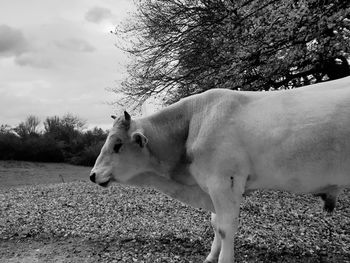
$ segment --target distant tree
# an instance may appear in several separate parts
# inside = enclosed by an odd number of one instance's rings
[[[72,114],[66,114],[62,117],[54,116],[46,118],[44,122],[44,131],[39,133],[37,127],[39,123],[36,119],[30,116],[25,121],[20,123],[15,129],[20,135],[14,132],[10,125],[0,124],[0,160],[19,160],[45,162],[66,162],[74,164],[92,166],[96,159],[107,136],[107,133],[101,129],[96,127],[90,130],[85,130],[86,122],[77,116]]]
[[[85,129],[86,123],[86,122],[78,117],[73,115],[69,113],[67,113],[62,117],[61,122],[61,129],[62,127],[61,133],[62,139],[66,142],[70,152],[74,154],[76,152],[82,149],[83,146],[81,142],[82,138],[81,133],[82,135],[82,131]]]
[[[107,136],[107,132],[104,131],[100,128],[96,127],[91,130],[86,131],[82,134],[80,142],[84,147],[80,152],[71,159],[71,162],[75,164],[93,166],[99,154]]]
[[[45,134],[59,140],[67,142],[67,143],[74,139],[77,135],[85,129],[86,125],[86,121],[83,120],[79,118],[79,117],[69,113],[67,113],[61,118],[57,116],[47,117],[44,123]]]
[[[125,39],[125,43],[118,44],[136,59],[128,67],[128,76],[116,92],[122,91],[128,99],[137,98],[140,102],[152,96],[161,94],[166,97],[166,102],[170,103],[183,97],[213,88],[221,88],[251,90],[262,90],[292,88],[316,82],[345,76],[350,74],[347,58],[350,51],[350,0],[240,0],[236,1],[222,0],[143,0],[135,2],[138,8],[134,17],[124,26],[116,29],[115,34]]]
[[[33,134],[38,133],[38,127],[40,123],[40,122],[39,118],[33,115],[29,115],[31,116],[28,116],[25,123],[28,128],[30,134]]]
[[[45,121],[44,122],[44,128],[46,133],[49,134],[57,134],[60,128],[60,118],[58,116],[54,116],[52,117],[47,117]]]
[[[95,127],[91,130],[89,130],[84,133],[84,144],[87,145],[93,145],[105,140],[107,136],[107,133],[103,130],[101,128]]]
[[[10,125],[5,124],[1,124],[0,127],[0,134],[7,134],[12,132],[12,129]]]
[[[18,126],[14,128],[14,130],[19,136],[23,138],[27,136],[34,135],[38,135],[39,131],[38,132],[38,127],[40,123],[40,122],[39,118],[33,115],[29,115],[24,122],[21,122]]]
[[[75,130],[81,131],[85,129],[86,127],[86,121],[70,113],[68,113],[64,115],[61,120],[62,125],[68,128]]]
[[[83,142],[84,137],[83,132],[86,126],[86,122],[77,116],[70,113],[66,113],[62,118],[57,116],[47,117],[44,122],[45,136],[54,139],[64,154],[65,160],[69,160],[83,150],[85,146]]]

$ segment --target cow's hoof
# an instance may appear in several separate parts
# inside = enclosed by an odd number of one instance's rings
[[[217,261],[218,260],[211,261],[213,260],[206,260],[202,263],[216,263]]]

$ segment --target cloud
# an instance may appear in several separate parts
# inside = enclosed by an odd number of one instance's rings
[[[51,109],[51,101],[47,100],[51,93],[52,84],[48,81],[39,79],[34,79],[36,80],[22,81],[23,80],[9,82],[3,81],[0,82],[0,98],[1,96],[0,110],[3,120],[7,120],[4,122],[13,125],[17,125],[20,121],[24,120],[26,116],[33,114],[40,117],[40,118],[44,118],[49,109]],[[15,107],[12,105],[16,105]]]
[[[5,25],[0,25],[0,57],[12,57],[17,65],[24,66],[29,66],[41,68],[46,68],[51,66],[51,62],[47,58],[43,57],[41,53],[35,52],[35,48],[29,42],[25,37],[22,31],[18,29]]]
[[[52,60],[51,62],[48,58],[44,57],[37,53],[26,53],[16,56],[15,61],[15,63],[21,66],[29,66],[39,68],[48,68],[52,66]]]
[[[18,29],[16,29],[6,25],[0,25],[0,56],[7,57],[17,56],[29,50],[30,49],[28,41],[25,38],[22,32]]]
[[[81,52],[93,52],[97,49],[96,48],[86,41],[82,39],[75,38],[71,38],[61,41],[55,41],[55,45],[60,48],[65,49],[70,51]]]
[[[85,19],[90,22],[97,23],[99,23],[104,20],[113,17],[113,15],[112,13],[108,8],[98,7],[97,6],[92,8],[85,14]]]

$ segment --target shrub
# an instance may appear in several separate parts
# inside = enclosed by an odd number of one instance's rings
[[[19,150],[20,152],[22,148],[21,139],[17,136],[13,134],[9,133],[0,133],[0,159],[3,160],[13,160],[17,158],[17,154]]]
[[[30,137],[25,140],[22,140],[20,149],[16,153],[16,159],[19,160],[29,161],[44,162],[63,162],[64,160],[62,151],[54,140],[46,137],[41,136],[39,137]]]
[[[77,165],[92,166],[93,166],[98,156],[103,145],[103,141],[100,142],[93,145],[88,146],[77,156],[72,157],[70,161],[70,163]]]
[[[23,123],[17,127],[18,131],[22,131],[18,127],[22,127],[24,132],[17,133],[8,125],[0,125],[0,160],[16,160],[40,162],[66,162],[78,165],[92,166],[94,163],[107,136],[107,133],[101,129],[96,127],[93,130],[83,131],[84,122],[81,121],[76,117],[67,114],[62,120],[57,117],[48,118],[44,123],[45,127],[45,131],[40,133],[36,132],[35,130],[31,132]]]

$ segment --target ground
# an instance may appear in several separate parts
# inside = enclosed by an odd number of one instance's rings
[[[213,233],[209,224],[210,213],[198,209],[194,209],[150,189],[141,189],[116,185],[105,190],[87,181],[90,168],[67,165],[19,162],[0,162],[0,262],[156,262],[202,262],[209,251]],[[350,262],[350,191],[346,191],[341,195],[334,214],[328,215],[322,211],[322,204],[320,200],[309,195],[295,195],[276,191],[270,192],[262,191],[247,197],[241,207],[241,224],[235,242],[236,262]]]

